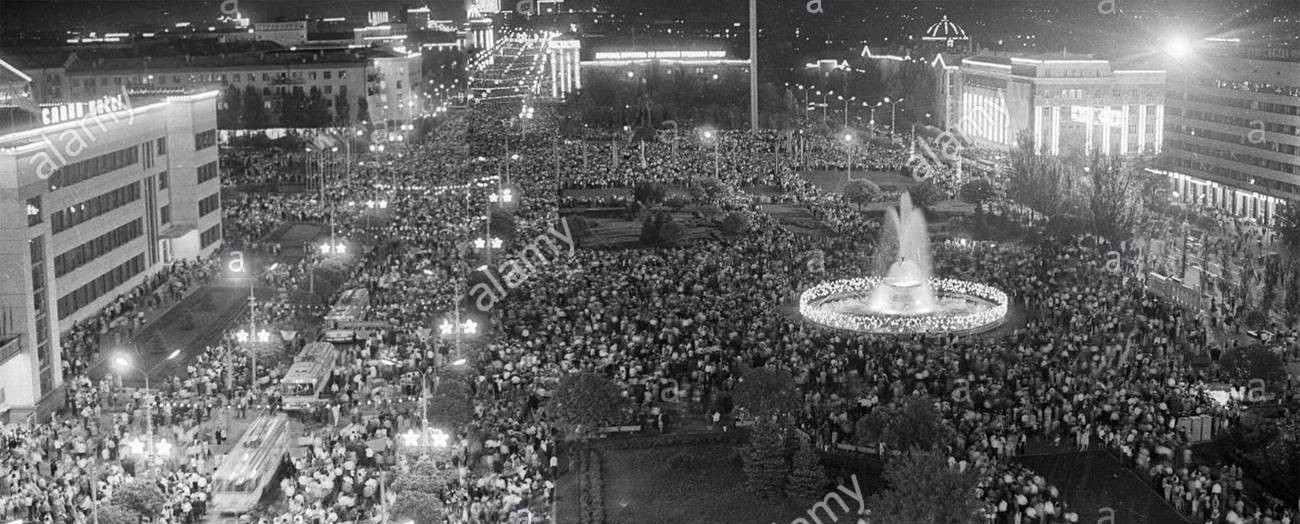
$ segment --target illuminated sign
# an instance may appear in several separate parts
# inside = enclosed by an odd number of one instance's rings
[[[128,108],[121,95],[104,96],[100,99],[87,102],[74,102],[51,106],[41,107],[42,123],[48,125],[75,119],[124,110]]]
[[[1123,126],[1123,112],[1119,110],[1115,110],[1107,108],[1098,108],[1083,106],[1070,106],[1070,117],[1072,121],[1083,123],[1090,123],[1115,127]]]
[[[595,53],[595,60],[618,60],[641,59],[671,59],[694,58],[726,58],[726,51],[631,51],[629,52],[599,52]]]

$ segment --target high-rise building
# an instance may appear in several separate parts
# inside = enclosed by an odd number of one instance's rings
[[[173,261],[208,256],[220,247],[222,239],[215,91],[160,97],[130,97],[121,89],[117,95],[103,95],[76,102],[43,106],[26,120],[0,121],[0,275],[0,391],[0,410],[27,411],[61,385],[64,363],[61,335]]]
[[[1236,216],[1251,218],[1265,224],[1272,224],[1279,205],[1300,198],[1300,50],[1278,49],[1242,49],[1235,46],[1205,46],[1187,57],[1171,61],[1166,99],[1165,170],[1170,177],[1174,190],[1183,201],[1216,207]]]

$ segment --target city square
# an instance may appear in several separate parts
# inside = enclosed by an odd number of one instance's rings
[[[1300,34],[1291,0],[1242,6],[1196,1],[1178,25],[1146,23],[1174,9],[1154,0],[1107,8],[993,0],[968,5],[766,1],[641,6],[619,0],[442,1],[398,7],[381,2],[76,3],[22,0],[0,22],[0,523],[14,524],[825,524],[1292,523],[1300,519],[1300,352],[1295,343],[1300,306],[1300,51],[1285,35]]]

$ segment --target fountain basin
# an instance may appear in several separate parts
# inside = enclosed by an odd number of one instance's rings
[[[914,314],[886,311],[871,306],[871,298],[875,290],[886,283],[884,277],[870,276],[823,282],[804,291],[800,296],[799,313],[811,322],[827,327],[865,333],[895,334],[940,333],[970,334],[988,331],[1002,324],[1007,314],[1009,301],[1006,293],[997,288],[984,284],[955,279],[931,278],[927,282],[936,299],[937,308]]]

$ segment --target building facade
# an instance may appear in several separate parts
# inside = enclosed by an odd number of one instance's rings
[[[128,290],[175,260],[209,256],[222,244],[219,168],[216,140],[216,107],[219,94],[215,91],[157,98],[129,98],[122,89],[118,95],[71,103],[41,106],[41,114],[28,125],[0,131],[0,267],[11,269],[0,282],[0,306],[7,312],[4,333],[0,333],[0,385],[5,409],[28,411],[62,384],[63,360],[61,334],[93,315]]]
[[[958,67],[955,90],[949,77],[940,84],[949,95],[944,109],[959,116],[954,123],[948,114],[948,126],[957,128],[976,143],[996,147],[1016,147],[1022,133],[1032,138],[1036,152],[1055,155],[1088,154],[1094,151],[1109,155],[1154,154],[1160,152],[1163,136],[1165,72],[1161,70],[1122,68],[1108,60],[1095,58],[1091,55],[1054,53],[1034,56],[999,56],[981,55],[962,59]]]
[[[1224,49],[1217,51],[1207,49],[1195,57],[1171,62],[1166,103],[1165,142],[1167,158],[1164,167],[1178,196],[1185,201],[1215,207],[1238,216],[1251,218],[1265,224],[1272,224],[1279,205],[1300,198],[1300,53],[1256,53],[1252,58],[1243,50]]]
[[[219,90],[223,95],[231,86],[244,93],[250,88],[258,92],[272,121],[280,114],[282,99],[294,91],[309,94],[313,89],[319,91],[326,105],[334,112],[346,111],[350,122],[410,121],[412,114],[408,109],[388,102],[395,99],[404,102],[417,99],[421,64],[420,52],[406,53],[380,49],[318,50],[248,53],[234,55],[165,57],[148,60],[133,58],[84,60],[74,61],[68,71],[68,92],[75,98],[91,98],[116,92],[123,86],[139,91],[200,90]],[[363,96],[368,110],[363,115],[359,110]],[[338,100],[344,101],[347,106],[338,106]]]
[[[561,98],[582,87],[581,78],[581,42],[576,38],[560,36],[549,40],[547,44],[547,61],[550,83],[550,97]]]

